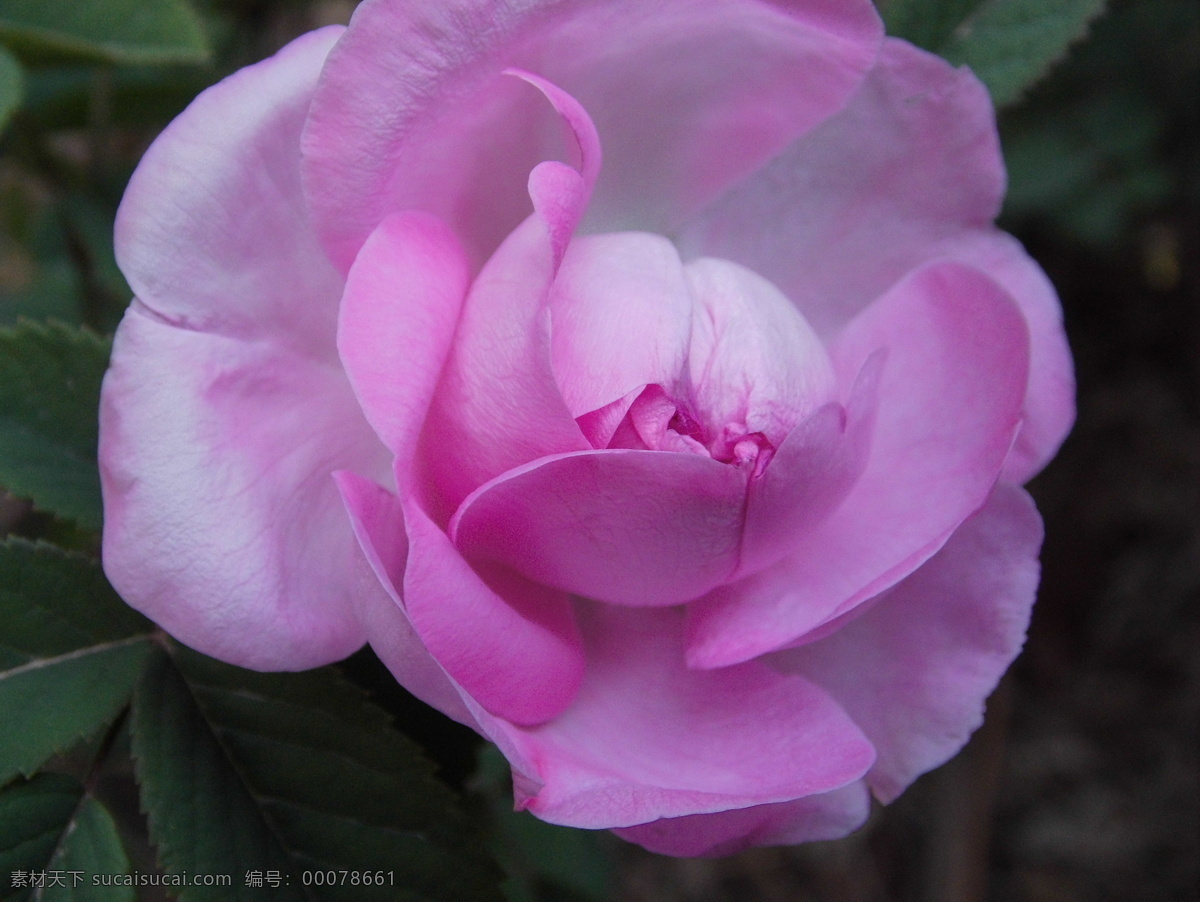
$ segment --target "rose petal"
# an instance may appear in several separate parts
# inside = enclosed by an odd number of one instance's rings
[[[578,417],[599,409],[650,383],[676,390],[686,361],[691,331],[692,301],[675,246],[663,237],[641,233],[616,233],[581,237],[572,243],[554,284],[550,299],[553,370],[571,415]]]
[[[496,561],[542,583],[585,596],[628,606],[670,606],[700,596],[730,576],[737,564],[746,482],[744,472],[702,456],[649,451],[609,450],[552,456],[512,470],[482,487],[465,501],[449,527],[456,545],[468,559]]]
[[[968,69],[956,69],[941,59],[896,39],[887,39],[874,70],[848,106],[698,216],[679,237],[684,257],[710,255],[739,262],[773,283],[797,304],[819,335],[832,336],[899,279],[937,255],[934,248],[949,235],[991,227],[1003,197],[1004,171],[991,101],[986,89]]]
[[[1010,294],[1024,313],[1031,337],[1030,370],[1020,432],[1006,462],[1003,477],[1008,482],[1023,483],[1035,476],[1054,455],[1070,430],[1075,418],[1075,383],[1072,358],[1063,327],[1062,312],[1055,290],[1044,273],[1015,239],[1004,233],[993,230],[963,234],[946,240],[937,250],[945,258],[961,261],[986,273]]]
[[[864,781],[860,780],[838,789],[792,801],[712,813],[662,819],[650,823],[615,829],[616,834],[655,853],[683,857],[721,857],[731,855],[751,847],[796,844],[844,837],[864,823],[870,811],[870,794]]]
[[[739,576],[749,575],[775,563],[793,549],[799,537],[833,511],[851,489],[867,464],[885,355],[882,350],[869,357],[856,381],[846,408],[836,403],[825,405],[797,427],[784,440],[761,475],[751,480],[748,493]]]
[[[358,400],[375,431],[395,455],[398,472],[407,473],[411,468],[417,439],[451,345],[469,280],[467,263],[457,239],[447,227],[426,213],[404,213],[387,217],[367,241],[349,273],[339,315],[338,349]]]
[[[785,672],[803,674],[829,690],[842,703],[875,744],[880,755],[866,778],[884,803],[894,798],[917,777],[954,756],[982,721],[984,702],[1022,646],[1037,587],[1042,524],[1031,499],[1019,488],[1001,483],[980,512],[964,523],[936,556],[885,595],[868,613],[826,639],[772,656],[770,663]]]
[[[301,37],[269,59],[235,73],[199,96],[152,144],[132,178],[117,215],[115,241],[117,260],[134,293],[145,306],[184,328],[292,347],[304,354],[335,360],[334,333],[342,279],[319,248],[308,217],[300,183],[299,139],[316,81],[328,51],[343,30],[332,26]]]
[[[727,424],[743,424],[747,433],[762,432],[776,448],[797,423],[834,397],[835,384],[831,365],[823,345],[791,303],[776,288],[756,274],[728,261],[705,258],[689,262],[685,268],[687,281],[696,304],[689,361],[695,416],[707,425],[709,436],[717,436]]]
[[[833,350],[834,365],[843,384],[859,372],[867,357],[886,347],[876,423],[866,467],[840,507],[797,540],[788,556],[773,568],[726,587],[691,607],[689,661],[692,666],[723,666],[781,647],[905,577],[937,551],[953,531],[984,503],[998,477],[1018,425],[1028,370],[1028,333],[1019,311],[998,286],[978,273],[954,263],[931,264],[898,285],[849,325]]]
[[[401,595],[407,616],[424,646],[451,678],[493,715],[518,724],[537,724],[556,717],[574,698],[582,679],[585,664],[583,650],[568,595],[529,581],[500,567],[470,567],[444,534],[414,502],[401,503],[409,548]]]
[[[355,598],[356,611],[375,652],[401,685],[418,698],[458,721],[473,727],[478,726],[460,697],[459,689],[424,646],[408,620],[397,587],[401,585],[407,561],[408,545],[401,505],[396,497],[375,483],[349,471],[338,471],[334,476],[354,532],[370,568],[360,579]]]
[[[678,610],[628,610],[593,604],[580,608],[589,666],[577,699],[560,717],[535,729],[516,729],[492,723],[493,738],[510,759],[531,770],[514,774],[519,806],[550,822],[588,828],[628,827],[661,818],[724,811],[784,801],[832,790],[856,781],[869,768],[875,753],[855,726],[821,689],[804,679],[786,678],[756,661],[717,672],[691,671],[683,666],[682,619]]]
[[[283,347],[192,331],[163,322],[135,301],[119,327],[101,398],[100,468],[105,501],[104,562],[106,573],[122,597],[186,644],[225,661],[262,670],[311,668],[347,656],[365,641],[353,609],[362,559],[329,472],[348,467],[387,480],[390,457],[361,415],[343,372]]]
[[[391,211],[422,208],[446,220],[465,240],[474,261],[484,261],[525,215],[524,177],[537,162],[556,155],[544,112],[498,72],[509,66],[535,72],[573,94],[591,113],[606,144],[606,171],[599,181],[593,231],[611,231],[614,225],[660,231],[775,155],[789,142],[841,107],[859,84],[877,52],[882,29],[872,5],[861,0],[812,0],[785,6],[742,0],[679,0],[649,4],[635,0],[519,2],[515,0],[455,0],[434,4],[376,0],[361,5],[326,69],[305,138],[306,184],[324,246],[344,272],[373,228]]]
[[[474,282],[462,313],[459,328],[425,428],[423,455],[443,500],[437,511],[447,517],[476,487],[517,466],[546,455],[581,450],[589,447],[560,395],[551,369],[549,323],[543,303],[554,274],[549,235],[539,216],[534,215],[509,237]]]

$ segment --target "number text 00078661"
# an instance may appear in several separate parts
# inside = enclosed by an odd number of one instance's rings
[[[329,886],[357,885],[370,886],[394,885],[394,871],[321,870],[300,872],[302,885]]]

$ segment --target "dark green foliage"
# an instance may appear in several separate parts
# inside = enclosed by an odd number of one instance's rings
[[[35,506],[75,520],[88,527],[99,528],[102,519],[99,480],[96,463],[98,396],[109,353],[109,342],[88,331],[55,323],[39,324],[24,322],[11,329],[0,329],[0,457],[0,484],[13,494],[32,498]]]
[[[138,686],[133,707],[133,748],[152,834],[167,872],[220,873],[234,876],[234,887],[181,889],[182,900],[261,899],[261,888],[245,887],[246,874],[277,872],[284,883],[271,891],[275,899],[399,899],[461,901],[497,899],[496,876],[469,821],[458,811],[453,794],[431,776],[429,765],[416,748],[388,724],[386,716],[330,668],[301,674],[259,674],[224,665],[173,645],[170,654],[157,655]],[[394,872],[395,885],[303,886],[305,871]]]

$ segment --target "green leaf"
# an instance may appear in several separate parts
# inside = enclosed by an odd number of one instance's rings
[[[107,884],[95,885],[94,877],[117,877],[129,874],[129,861],[121,842],[115,822],[106,808],[93,797],[87,796],[76,810],[56,853],[46,869],[49,873],[62,872],[65,878],[61,883],[48,883],[39,902],[135,902],[135,893],[132,886]]]
[[[0,39],[21,58],[37,63],[112,63],[122,65],[178,63],[202,63],[209,58],[209,49],[200,19],[186,0],[71,0],[67,2],[48,2],[44,0],[5,0],[0,7]]]
[[[30,780],[17,782],[0,791],[0,898],[20,902],[29,896],[30,889],[12,885],[18,872],[23,877],[30,871],[44,871],[59,845],[63,834],[83,796],[83,788],[76,779],[56,774],[41,774]]]
[[[90,647],[51,658],[39,658],[0,672],[0,711],[4,712],[4,729],[0,736],[0,783],[19,773],[29,775],[56,753],[91,735],[113,719],[128,702],[149,648],[149,642],[142,637]]]
[[[87,794],[75,779],[57,774],[42,774],[30,780],[18,782],[0,792],[0,889],[0,898],[20,902],[33,896],[31,873],[38,874],[42,887],[39,902],[133,902],[135,896],[132,887],[93,884],[94,875],[128,875],[129,863],[111,815],[101,803]]]
[[[562,902],[602,902],[612,898],[616,847],[621,844],[607,831],[574,829],[546,823],[526,811],[514,812],[510,767],[496,746],[486,745],[480,751],[478,769],[472,781],[474,787],[487,801],[494,828],[490,832],[497,856],[510,876],[505,886],[510,902],[547,898]]]
[[[19,108],[24,93],[24,77],[22,69],[18,61],[0,45],[0,132],[4,129],[12,113]]]
[[[232,874],[233,886],[180,888],[181,902],[260,902],[273,874],[280,884],[269,891],[272,900],[444,900],[450,902],[499,899],[498,875],[482,854],[472,823],[458,810],[455,795],[431,776],[431,767],[412,743],[392,728],[386,715],[331,668],[299,674],[260,674],[224,665],[172,644],[172,653],[156,655],[135,692],[131,741],[152,835],[167,873]],[[315,871],[384,874],[385,885],[305,885],[305,875]]]
[[[29,775],[51,756],[104,727],[127,704],[148,649],[149,622],[128,608],[113,591],[96,565],[85,558],[42,545],[11,539],[0,543],[0,623],[5,624],[0,640],[0,737],[0,785],[19,773]]]
[[[1085,36],[1091,21],[1103,11],[1106,0],[926,0],[892,0],[883,9],[888,32],[941,55],[953,63],[968,65],[988,87],[997,106],[1014,103],[1062,57],[1070,46]]]
[[[96,458],[98,394],[110,351],[110,343],[91,332],[56,323],[38,324],[24,321],[11,329],[0,329],[0,484],[16,495],[31,497],[37,507],[74,520],[87,527],[98,529],[103,518]]]

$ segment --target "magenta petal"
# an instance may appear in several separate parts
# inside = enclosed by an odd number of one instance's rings
[[[655,853],[683,857],[713,857],[728,856],[752,847],[798,844],[844,837],[864,823],[870,811],[870,794],[864,781],[860,780],[841,788],[791,801],[712,813],[662,819],[650,823],[615,829],[616,834]]]
[[[1038,556],[1042,535],[1041,521],[1031,500],[1023,490],[1001,483],[983,510],[964,523],[938,554],[884,596],[871,610],[830,637],[771,657],[771,664],[787,672],[804,674],[832,692],[876,745],[879,757],[867,778],[876,795],[885,802],[892,800],[918,776],[952,757],[981,723],[985,700],[1022,647],[1038,580]]]
[[[846,329],[832,353],[843,385],[860,371],[866,358],[886,348],[874,433],[865,469],[837,510],[800,536],[787,557],[768,570],[722,589],[691,607],[689,662],[694,666],[721,666],[788,645],[807,631],[899,581],[935,553],[963,521],[983,505],[999,475],[1018,426],[1028,371],[1028,332],[1018,309],[1001,289],[979,273],[956,264],[940,263],[919,270],[870,307]]]
[[[348,375],[369,422],[397,459],[398,470],[408,471],[414,455],[417,438],[450,347],[469,280],[467,263],[456,237],[447,227],[426,213],[404,213],[386,218],[365,244],[348,275],[339,317],[338,348]]]
[[[330,47],[343,30],[331,27],[302,36],[269,59],[235,73],[200,95],[152,144],[132,177],[117,216],[114,245],[119,265],[138,299],[162,317],[187,329],[289,347],[302,354],[335,360],[334,335],[342,280],[318,244],[309,219],[300,182],[300,136],[317,79]]]
[[[365,641],[354,607],[363,560],[329,473],[347,467],[387,480],[391,459],[362,416],[342,371],[284,347],[203,333],[166,324],[135,301],[119,326],[101,400],[100,468],[105,501],[104,566],[111,581],[124,598],[186,644],[222,660],[257,669],[302,669],[346,657]]]
[[[450,525],[456,546],[471,560],[491,560],[512,568],[533,580],[581,595],[629,606],[667,606],[689,601],[726,580],[737,565],[746,481],[744,472],[700,455],[631,450],[604,450],[549,457],[507,473],[483,487],[466,500]]]
[[[471,726],[476,725],[453,682],[425,648],[408,619],[397,587],[402,585],[408,547],[400,501],[377,484],[349,471],[339,471],[334,476],[356,537],[373,573],[363,577],[355,597],[356,610],[373,649],[397,680],[412,694],[455,719]]]
[[[409,545],[402,595],[407,616],[425,647],[446,672],[489,713],[518,724],[536,724],[555,718],[574,698],[584,672],[584,654],[568,595],[534,583],[499,567],[472,569],[445,535],[415,503],[402,504]]]
[[[629,610],[591,603],[579,609],[590,665],[577,698],[560,717],[535,729],[524,730],[493,724],[494,738],[512,761],[529,770],[514,773],[518,803],[546,821],[588,828],[626,827],[654,820],[782,802],[832,790],[858,780],[871,765],[875,753],[854,724],[824,692],[806,679],[786,678],[762,663],[752,662],[717,672],[687,670],[683,663],[682,620],[680,610]]]
[[[362,4],[326,68],[305,136],[306,185],[325,248],[344,272],[378,222],[395,210],[424,209],[446,220],[464,239],[475,262],[484,260],[525,215],[524,179],[536,163],[556,155],[545,111],[500,72],[513,66],[534,72],[574,95],[590,111],[605,142],[606,169],[597,186],[597,232],[620,227],[662,231],[779,152],[787,143],[843,106],[872,64],[882,35],[878,15],[866,0],[765,3],[754,0],[583,0],[448,0],[436,3],[375,0]]]

